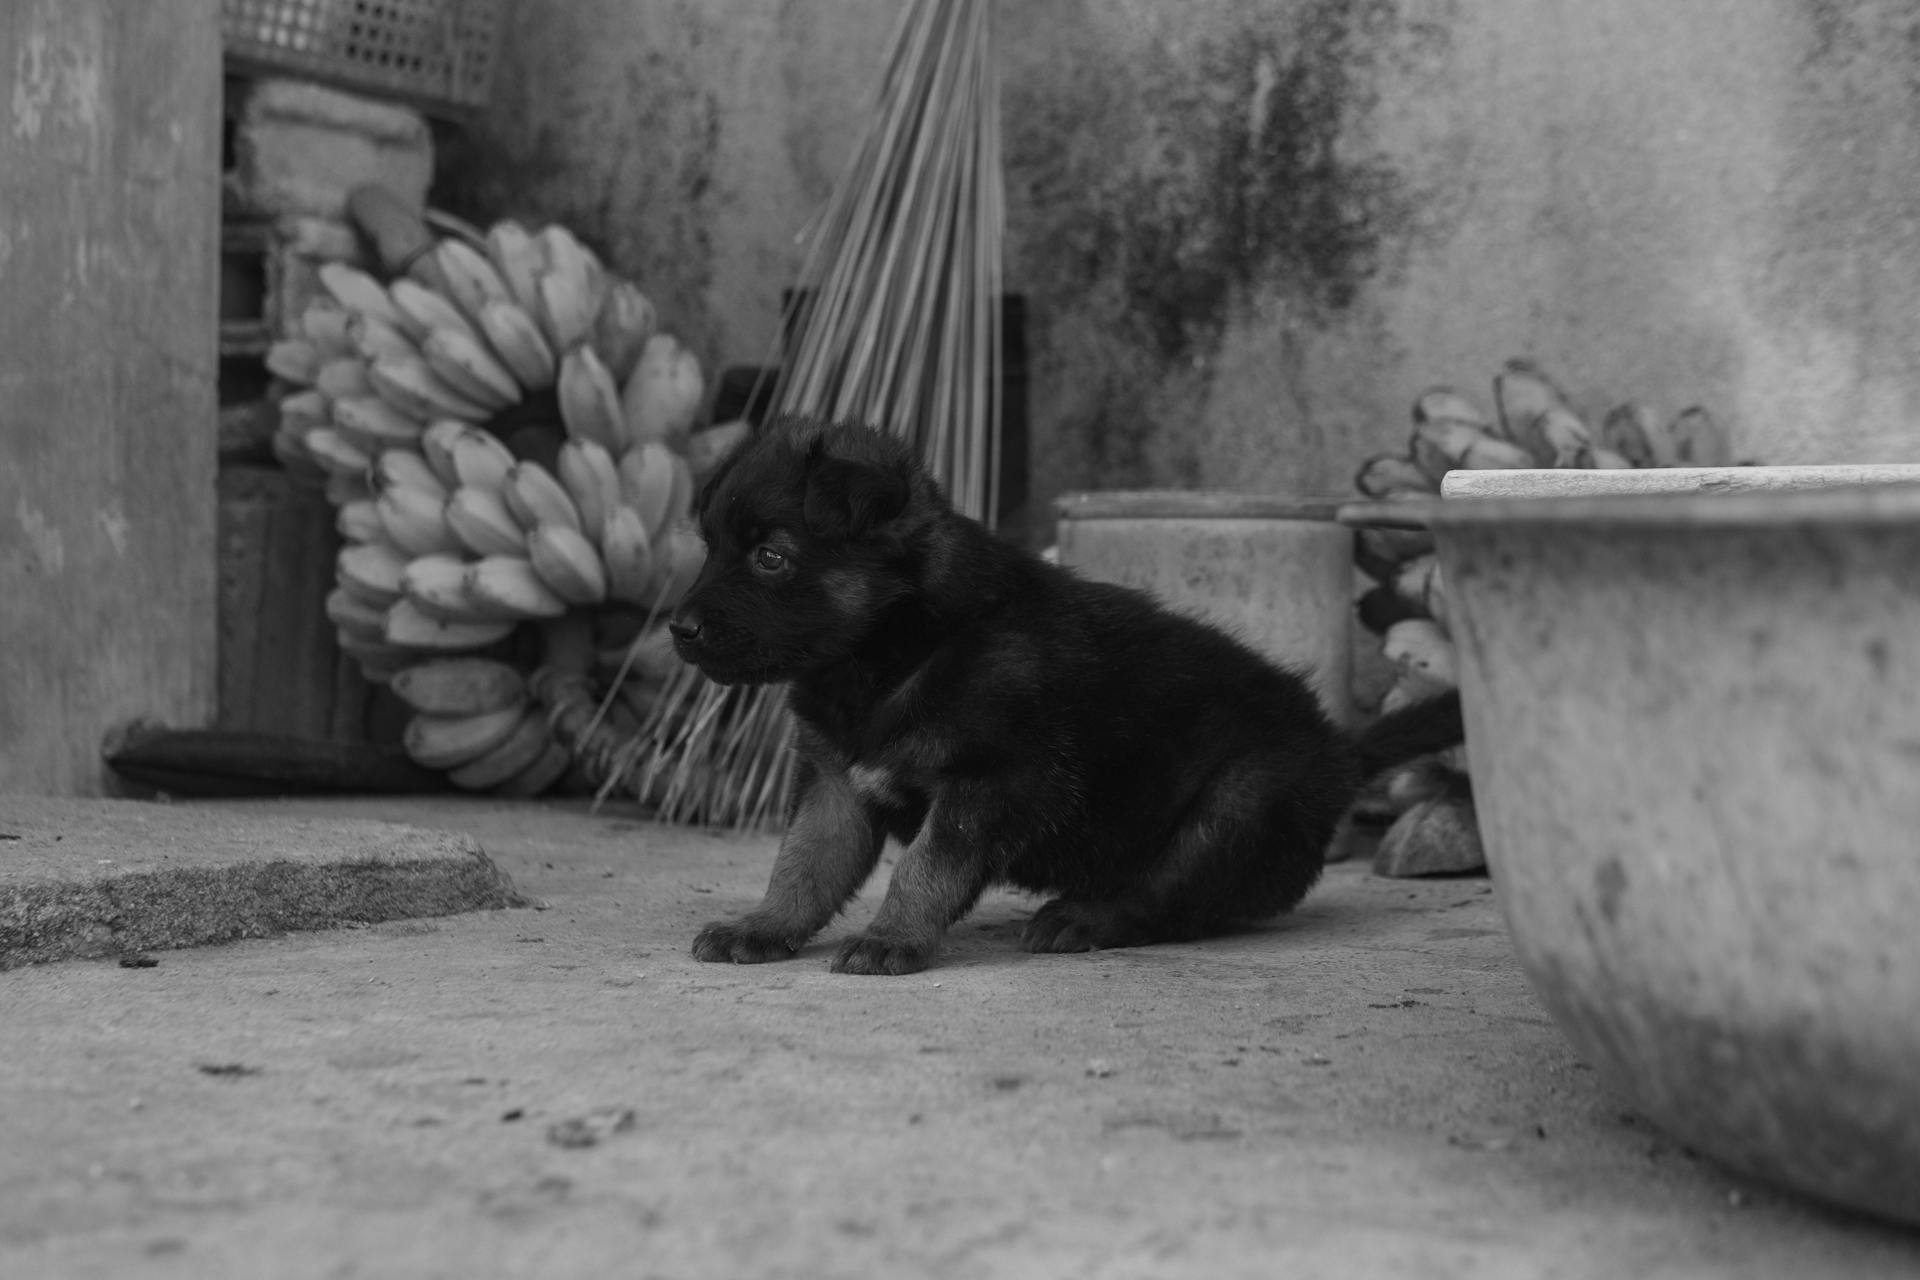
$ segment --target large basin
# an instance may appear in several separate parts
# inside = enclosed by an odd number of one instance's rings
[[[1471,768],[1489,865],[1519,959],[1545,1006],[1578,1051],[1651,1119],[1705,1153],[1750,1174],[1861,1210],[1920,1225],[1920,485],[1865,489],[1666,496],[1448,499],[1430,507],[1459,653]]]

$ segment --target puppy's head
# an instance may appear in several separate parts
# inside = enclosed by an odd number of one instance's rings
[[[670,625],[678,654],[721,683],[763,683],[787,680],[847,658],[866,639],[887,606],[912,592],[913,533],[926,524],[941,500],[903,440],[876,429],[787,418],[770,423],[736,449],[703,487],[695,502],[695,515],[708,550],[703,570],[673,614]]]

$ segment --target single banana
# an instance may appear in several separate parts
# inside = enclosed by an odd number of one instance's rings
[[[306,450],[330,476],[345,476],[364,475],[371,462],[371,457],[368,452],[349,440],[337,429],[325,426],[309,428],[302,438]]]
[[[424,422],[439,417],[452,417],[474,422],[483,421],[492,415],[489,408],[452,388],[437,375],[422,356],[388,356],[373,360],[367,374],[375,391],[397,409]]]
[[[388,608],[386,624],[386,642],[397,647],[416,650],[445,652],[481,649],[506,638],[517,624],[513,620],[452,622],[436,618],[422,610],[409,599],[402,597]]]
[[[528,558],[541,579],[563,600],[574,605],[598,604],[607,598],[607,577],[596,548],[578,529],[561,523],[543,522],[527,533]]]
[[[1522,427],[1518,441],[1535,459],[1535,465],[1561,469],[1587,467],[1594,441],[1590,430],[1576,413],[1562,405],[1556,405],[1543,412]]]
[[[508,508],[525,529],[532,530],[542,523],[558,523],[580,532],[580,514],[563,485],[539,463],[524,459],[515,463],[508,473],[503,489]]]
[[[476,607],[490,614],[532,619],[557,617],[565,613],[568,606],[539,576],[528,559],[522,556],[488,555],[468,565],[462,588]]]
[[[424,428],[419,441],[422,455],[445,487],[451,490],[461,483],[453,454],[453,443],[464,433],[475,428],[457,419],[435,419]]]
[[[1523,435],[1537,418],[1554,408],[1565,408],[1569,402],[1558,386],[1536,365],[1528,360],[1516,358],[1508,361],[1494,380],[1496,405],[1498,412],[1498,434],[1515,443],[1527,445]]]
[[[698,358],[669,333],[658,332],[648,339],[640,359],[622,389],[622,404],[627,427],[626,438],[633,443],[656,440],[682,446],[700,409],[706,388]]]
[[[316,276],[321,286],[339,305],[350,313],[372,316],[391,325],[399,325],[400,318],[384,286],[367,273],[346,263],[326,262],[317,267]]]
[[[311,427],[332,425],[328,397],[317,390],[304,390],[287,395],[279,401],[280,431],[302,434]]]
[[[729,453],[752,434],[752,424],[746,420],[739,419],[716,425],[692,434],[688,439],[686,453],[693,480],[697,485],[713,472]]]
[[[1600,428],[1599,441],[1604,449],[1627,459],[1632,467],[1652,467],[1660,464],[1655,451],[1655,440],[1663,434],[1660,424],[1651,410],[1640,402],[1628,402],[1616,406],[1605,415]]]
[[[573,760],[572,754],[562,742],[550,737],[537,758],[525,768],[490,789],[493,794],[504,797],[524,799],[537,797],[552,789],[565,775]]]
[[[515,457],[503,441],[485,429],[470,425],[451,445],[452,463],[460,485],[503,490],[516,463]]]
[[[522,224],[510,219],[503,219],[492,225],[487,232],[488,256],[516,303],[530,315],[537,312],[539,304],[537,277],[544,268],[544,254],[537,242]]]
[[[560,363],[557,390],[561,417],[569,437],[578,440],[594,440],[615,454],[623,450],[625,429],[619,389],[608,370],[590,346],[582,345],[569,350]]]
[[[470,715],[447,715],[418,713],[409,720],[403,731],[403,746],[408,756],[425,767],[436,769],[454,768],[483,757],[506,741],[529,713],[528,704],[522,699],[507,706]]]
[[[447,523],[444,510],[444,500],[422,490],[402,487],[385,489],[376,497],[376,506],[389,541],[411,557],[441,552],[458,553],[464,548]]]
[[[271,343],[264,358],[266,369],[274,377],[303,386],[314,384],[322,360],[321,354],[315,344],[304,338],[284,338]]]
[[[1534,459],[1527,449],[1505,440],[1489,435],[1482,435],[1469,445],[1458,461],[1460,467],[1466,469],[1527,469],[1535,466]]]
[[[1414,423],[1442,421],[1462,422],[1490,431],[1493,424],[1480,409],[1451,388],[1434,386],[1417,397],[1413,410]]]
[[[654,597],[659,608],[666,609],[674,606],[698,577],[705,561],[706,547],[700,536],[691,529],[681,527],[670,530],[663,543],[656,543]]]
[[[346,356],[330,359],[320,365],[313,379],[314,390],[332,399],[371,394],[371,385],[367,377],[367,362],[355,353]]]
[[[348,323],[348,334],[355,351],[368,361],[389,357],[418,355],[418,351],[412,339],[395,323],[378,316],[362,312],[351,316]]]
[[[1439,487],[1423,468],[1406,456],[1383,454],[1370,457],[1364,461],[1355,477],[1356,488],[1363,494],[1376,499],[1386,499],[1403,496],[1436,495]]]
[[[336,512],[336,530],[346,543],[365,543],[384,539],[384,526],[380,519],[375,502],[371,499],[360,499],[341,505]]]
[[[374,608],[384,610],[401,597],[401,576],[410,557],[389,542],[370,540],[341,548],[336,557],[336,582],[351,595]]]
[[[690,465],[684,455],[677,453],[670,453],[670,461],[672,485],[668,501],[667,527],[677,527],[686,525],[691,522],[692,506],[695,490]]]
[[[506,282],[485,255],[460,239],[448,238],[441,241],[433,252],[452,298],[470,320],[477,321],[481,310],[490,300],[509,299],[513,296]]]
[[[475,621],[496,619],[501,615],[476,608],[464,591],[465,573],[469,562],[460,554],[434,553],[412,558],[401,573],[402,594],[427,614],[448,621]]]
[[[525,308],[513,301],[488,302],[483,308],[479,320],[484,336],[519,383],[528,390],[538,390],[553,385],[557,371],[556,359],[539,324]]]
[[[464,791],[484,791],[498,786],[535,765],[554,741],[546,712],[537,705],[529,705],[501,741],[485,752],[451,769],[448,774],[449,780]]]
[[[420,663],[394,676],[392,690],[416,712],[453,716],[471,716],[516,705],[526,696],[525,680],[520,671],[507,663],[483,657],[450,657]]]
[[[612,454],[596,441],[575,439],[564,442],[559,449],[556,465],[556,474],[580,513],[581,531],[597,541],[609,513],[621,502],[621,488],[618,470]]]
[[[658,328],[657,313],[653,303],[635,284],[625,279],[614,279],[609,285],[595,320],[590,340],[592,348],[610,373],[616,385],[624,385],[639,361],[647,342]]]
[[[511,372],[495,358],[482,340],[453,329],[439,329],[428,335],[422,344],[422,354],[434,372],[455,392],[494,412],[520,402],[522,397],[521,387]]]
[[[1409,453],[1415,463],[1437,485],[1448,471],[1463,466],[1463,458],[1476,441],[1492,438],[1479,427],[1467,422],[1450,419],[1435,419],[1416,424],[1410,440]]]
[[[541,324],[544,335],[556,353],[565,353],[591,335],[597,309],[597,301],[588,283],[573,275],[550,269],[540,275],[538,282],[540,304],[535,313]]]
[[[606,569],[609,598],[628,604],[645,605],[652,603],[653,557],[647,529],[639,513],[629,506],[620,504],[613,507],[605,519],[601,535],[601,553]]]
[[[476,556],[503,555],[524,556],[526,552],[526,533],[507,507],[501,491],[496,488],[463,485],[455,489],[447,500],[445,514],[448,525],[465,548]]]
[[[371,605],[341,586],[336,586],[327,595],[324,602],[325,615],[342,633],[367,642],[379,642],[385,635],[385,609]]]
[[[580,282],[597,307],[606,287],[606,273],[598,257],[580,241],[568,227],[554,222],[544,227],[534,236],[547,271],[557,272]]]
[[[343,434],[369,452],[387,448],[416,448],[423,430],[420,420],[395,408],[377,395],[346,396],[333,401],[331,408],[332,424]]]
[[[300,335],[313,344],[325,361],[354,354],[354,347],[348,335],[349,312],[325,298],[315,298],[302,313],[299,322]]]
[[[675,484],[674,453],[661,442],[648,441],[633,447],[621,456],[617,465],[625,504],[638,513],[650,542],[658,542],[669,521]]]
[[[454,303],[434,289],[411,278],[401,277],[392,282],[388,289],[402,330],[417,343],[422,342],[435,329],[446,328],[464,332],[473,337],[479,336],[466,317]]]
[[[374,460],[371,473],[376,493],[392,487],[406,487],[421,490],[444,502],[448,490],[421,454],[405,449],[388,449],[381,452]]]

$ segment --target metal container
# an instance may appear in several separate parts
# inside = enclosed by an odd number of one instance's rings
[[[1308,673],[1325,706],[1338,723],[1351,724],[1352,532],[1333,520],[1341,501],[1175,491],[1111,491],[1069,495],[1057,501],[1059,559],[1090,577],[1146,589],[1170,605],[1216,623],[1276,661]]]
[[[1855,1208],[1920,1224],[1920,598],[1920,485],[1860,489],[1544,499],[1448,499],[1429,507],[1459,651],[1471,770],[1489,864],[1519,960],[1548,1011],[1579,1052],[1656,1123],[1734,1168]]]

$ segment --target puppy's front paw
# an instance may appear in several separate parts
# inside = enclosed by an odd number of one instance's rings
[[[746,921],[708,923],[697,935],[692,947],[692,954],[701,961],[754,964],[791,958],[797,949],[776,932],[755,926]]]
[[[1138,920],[1125,908],[1115,904],[1058,898],[1046,903],[1028,920],[1022,931],[1020,946],[1026,951],[1040,953],[1066,953],[1133,945],[1147,940]]]
[[[843,943],[831,965],[832,972],[873,975],[899,975],[922,971],[932,962],[933,948],[870,935],[857,935]]]

